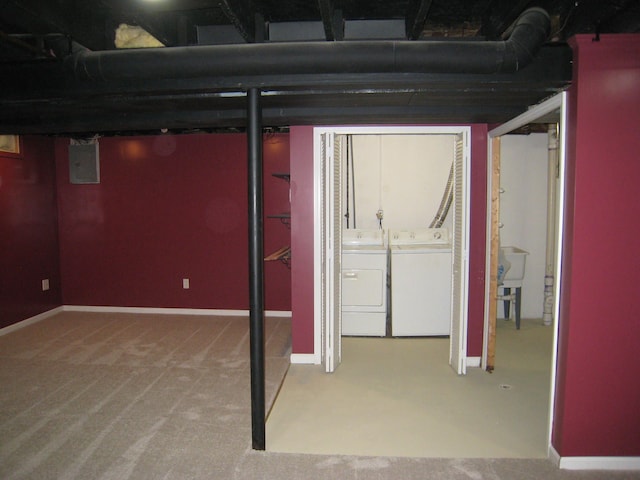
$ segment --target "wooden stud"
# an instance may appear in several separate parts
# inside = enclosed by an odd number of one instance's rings
[[[491,222],[490,269],[489,306],[489,317],[486,370],[492,372],[495,366],[496,331],[497,309],[497,287],[498,255],[500,246],[499,235],[500,203],[500,149],[501,143],[499,137],[492,139],[492,161],[491,182],[492,186],[491,193]]]

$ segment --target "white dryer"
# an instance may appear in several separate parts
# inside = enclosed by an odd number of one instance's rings
[[[450,335],[451,315],[452,261],[448,228],[434,228],[433,229],[390,231],[389,238],[391,281],[391,336],[437,336]]]
[[[387,319],[387,285],[388,251],[384,230],[345,229],[342,234],[342,334],[358,336],[385,336]]]

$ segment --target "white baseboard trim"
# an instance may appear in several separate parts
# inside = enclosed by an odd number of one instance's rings
[[[590,456],[578,457],[561,457],[552,445],[550,445],[548,455],[550,460],[561,469],[570,470],[610,470],[633,471],[640,471],[640,457],[627,456],[625,457]]]
[[[5,335],[65,311],[109,313],[162,314],[197,315],[228,316],[239,316],[246,317],[250,315],[248,310],[197,309],[179,308],[165,308],[131,307],[91,306],[69,305],[63,305],[26,319],[0,329],[0,336]],[[265,311],[265,316],[275,318],[292,318],[292,311]]]
[[[549,444],[548,451],[548,457],[551,462],[556,466],[559,467],[561,458],[559,454],[551,444]]]
[[[273,311],[267,310],[269,311],[265,311],[265,315],[269,317],[288,318],[292,318],[292,312],[290,311]]]
[[[205,315],[228,316],[241,316],[245,317],[249,316],[249,310],[202,309],[182,308],[166,308],[144,307],[128,307],[106,306],[65,305],[61,308],[65,311],[94,312],[99,313],[124,313],[147,314],[163,314],[186,315]],[[291,318],[291,311],[265,311],[265,316],[274,317]]]
[[[559,468],[569,470],[619,470],[628,471],[626,470],[640,471],[640,457],[609,457],[604,456],[600,457],[560,457]]]
[[[291,354],[290,359],[290,364],[320,364],[320,360],[318,358],[315,354]]]
[[[0,336],[5,335],[25,327],[43,320],[63,311],[63,307],[61,306],[42,313],[18,322],[0,329]]]
[[[466,357],[466,366],[472,368],[479,368],[481,365],[481,357],[479,356],[477,357]]]

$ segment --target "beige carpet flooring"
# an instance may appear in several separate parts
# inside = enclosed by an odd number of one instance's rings
[[[134,315],[66,312],[0,338],[0,475],[1,479],[66,478],[124,479],[131,478],[208,478],[221,478],[228,473],[229,464],[211,461],[213,451],[218,458],[235,458],[247,449],[251,440],[248,319],[240,317],[213,317],[158,315]],[[266,404],[271,404],[287,368],[290,351],[290,319],[266,319]]]
[[[66,312],[0,337],[0,479],[154,479],[170,480],[245,479],[412,479],[493,480],[638,479],[638,472],[572,472],[559,470],[546,459],[510,459],[416,458],[297,454],[252,451],[251,440],[248,334],[248,319],[236,317],[204,317],[109,314]],[[267,399],[272,400],[288,366],[289,350],[289,320],[266,319]]]
[[[448,366],[449,342],[448,338],[343,338],[343,361],[334,374],[325,374],[320,366],[292,365],[267,424],[267,449],[271,451],[328,454],[425,457],[487,457],[546,458],[552,338],[552,328],[543,326],[541,321],[523,320],[521,330],[516,330],[512,321],[499,320],[497,331],[497,366],[492,375],[478,368],[469,368],[466,376],[459,376]]]

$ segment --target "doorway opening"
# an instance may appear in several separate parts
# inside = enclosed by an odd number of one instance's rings
[[[533,321],[549,330],[552,338],[549,365],[547,435],[547,449],[550,453],[554,411],[558,331],[560,319],[560,289],[564,207],[566,138],[567,124],[567,92],[552,97],[512,120],[489,132],[490,150],[488,169],[487,247],[486,264],[484,345],[481,366],[488,371],[501,367],[501,359],[496,356],[496,325],[499,305],[505,297],[498,294],[503,272],[504,251],[512,247],[505,244],[527,237],[526,228],[539,231],[529,249],[538,251],[531,260],[527,259],[530,264],[530,276],[522,278],[522,288],[526,287],[529,280],[537,281],[538,295],[535,291],[527,297],[531,300],[538,300],[537,308],[532,307],[536,314],[525,315],[537,318]],[[526,217],[530,213],[523,210],[501,214],[502,196],[507,193],[503,186],[516,162],[511,163],[508,158],[503,158],[504,146],[502,140],[506,134],[537,125],[548,132],[542,137],[546,147],[542,149],[542,158],[536,158],[538,171],[543,171],[546,176],[546,193],[538,191],[536,200],[546,209],[546,219],[538,220]],[[526,225],[501,235],[501,229],[506,227],[502,219],[512,217],[527,218]],[[531,211],[531,216],[541,217],[541,208],[537,214]],[[503,316],[508,317],[507,304]],[[504,141],[513,146],[517,142]],[[512,297],[508,301],[523,300]],[[501,236],[505,237],[506,243],[501,242]],[[506,167],[507,172],[502,171],[501,166]],[[521,309],[522,305],[513,305]],[[518,189],[518,182],[513,183]],[[523,205],[530,202],[519,202]]]
[[[316,289],[315,339],[327,372],[334,372],[340,363],[342,352],[342,235],[346,228],[345,216],[346,206],[342,203],[345,189],[343,172],[346,154],[353,151],[351,146],[357,141],[365,143],[370,136],[369,155],[378,159],[368,176],[375,178],[359,186],[358,190],[369,182],[368,200],[361,204],[369,207],[371,218],[364,217],[364,224],[384,230],[384,226],[399,228],[416,228],[422,221],[426,229],[432,221],[430,217],[420,219],[420,213],[407,215],[384,189],[402,191],[413,168],[399,169],[402,160],[418,163],[417,157],[399,160],[397,155],[384,161],[381,152],[386,148],[395,154],[401,146],[432,137],[449,140],[449,158],[445,160],[444,170],[453,165],[453,200],[451,227],[451,279],[451,290],[449,342],[449,362],[457,374],[466,373],[466,344],[468,283],[469,205],[468,187],[470,152],[470,127],[448,127],[327,127],[314,129],[316,194],[316,224],[321,226],[316,233],[315,244],[316,285],[322,286]],[[397,211],[396,215],[386,216],[383,201],[387,196],[391,212]],[[389,180],[395,175],[400,177],[395,183]],[[442,191],[440,186],[436,195],[439,201]],[[414,164],[413,171],[421,170]],[[407,226],[406,222],[416,222]],[[396,173],[404,170],[404,174]]]
[[[499,370],[490,375],[478,368],[470,369],[463,380],[453,374],[446,363],[442,362],[445,375],[439,379],[420,364],[423,358],[427,364],[437,365],[439,361],[430,362],[425,352],[410,353],[403,339],[363,339],[345,338],[345,363],[331,375],[324,374],[324,366],[292,365],[268,422],[268,450],[313,453],[344,453],[358,455],[395,455],[457,457],[546,457],[545,426],[537,421],[538,430],[532,438],[532,429],[525,419],[532,409],[542,405],[545,413],[547,402],[526,393],[531,390],[538,391],[538,386],[525,388],[508,377],[518,377],[531,366]],[[318,179],[329,169],[326,163],[316,166],[316,225],[321,225],[322,215],[328,213],[317,210],[330,198],[340,201],[325,191],[327,175],[324,186]],[[401,407],[395,408],[390,403],[393,397],[399,397],[410,388],[416,390],[420,405],[414,416],[402,418],[399,413],[407,410],[407,398],[401,398]],[[351,344],[352,340],[367,343],[381,340],[383,344],[374,346],[375,353],[370,357],[351,357],[365,347]],[[431,422],[448,418],[438,409],[427,404],[426,399],[432,399],[447,412],[454,412],[457,423],[446,421],[439,425],[419,421]],[[405,369],[409,364],[413,369],[413,381],[409,387],[400,384],[398,369]],[[322,351],[327,336],[320,336],[324,322],[316,322],[316,352]],[[364,410],[370,404],[378,413],[361,422],[354,413]],[[394,356],[384,349],[398,345],[401,351],[395,358],[404,359],[401,365],[386,360]],[[323,130],[347,136],[358,127],[324,128]],[[316,267],[316,285],[323,285],[322,281],[332,273]],[[363,371],[369,368],[376,370],[370,382],[363,381]],[[316,253],[325,244],[336,245],[316,235]],[[440,343],[427,346],[431,353],[442,347],[442,339],[433,339]],[[357,409],[349,410],[347,399],[355,399]],[[334,152],[335,143],[327,142],[324,151]],[[316,266],[326,266],[326,257],[316,259]],[[342,233],[339,215],[333,231]],[[491,442],[479,442],[478,438],[486,438],[487,432],[491,432]],[[315,319],[323,318],[317,302]],[[516,349],[515,361],[521,360],[522,350]],[[323,152],[316,141],[316,159]],[[446,357],[447,345],[437,358]],[[316,289],[316,300],[322,299],[322,293]],[[417,376],[423,373],[426,378],[419,382]],[[385,444],[383,437],[393,439]],[[501,424],[505,425],[504,430],[496,427]],[[385,421],[387,425],[383,427],[378,424]]]

